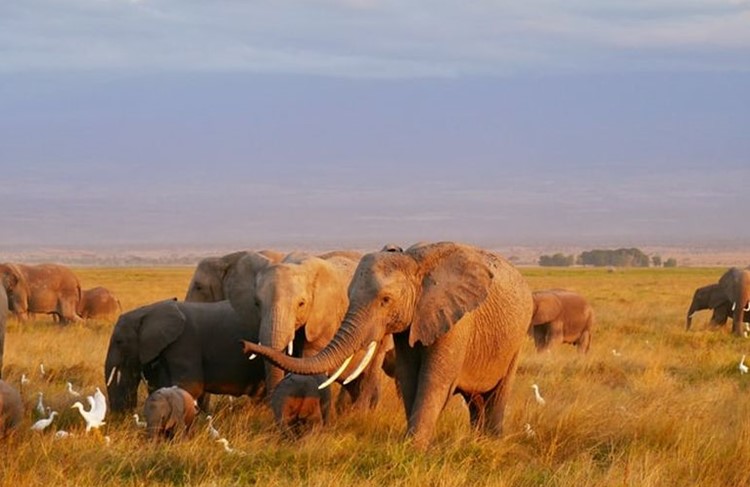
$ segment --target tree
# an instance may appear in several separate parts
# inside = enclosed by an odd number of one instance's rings
[[[551,256],[549,255],[544,255],[540,256],[539,261],[539,266],[554,266],[565,267],[573,265],[575,261],[575,257],[572,255],[565,256],[565,255],[561,253],[557,253]]]
[[[580,254],[579,262],[583,265],[590,265],[598,267],[610,266],[627,267],[648,267],[650,262],[650,258],[639,249],[635,248],[626,249],[625,247],[620,249],[608,250],[597,249],[589,251],[585,251]]]
[[[654,267],[661,267],[662,265],[662,260],[660,256],[659,255],[655,255],[653,256],[652,256],[651,260]]]
[[[668,267],[670,268],[675,267],[677,266],[677,262],[675,258],[669,257],[664,263],[664,267]]]

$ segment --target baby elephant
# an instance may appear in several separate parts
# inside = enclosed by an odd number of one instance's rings
[[[533,291],[534,311],[529,332],[534,339],[537,351],[547,350],[555,343],[567,343],[576,345],[579,352],[585,353],[589,350],[594,322],[594,314],[593,310],[584,297],[574,292],[560,289]]]
[[[159,388],[149,395],[144,404],[144,416],[146,420],[148,436],[153,439],[160,437],[170,439],[188,432],[197,413],[197,407],[194,398],[186,391],[176,386]]]
[[[297,437],[317,426],[327,423],[330,410],[331,397],[330,388],[318,389],[319,385],[326,381],[327,377],[321,374],[312,376],[289,374],[284,377],[275,388],[270,399],[273,412],[277,424],[286,435]]]
[[[0,380],[0,440],[4,437],[21,422],[23,414],[23,404],[19,392],[5,381]]]
[[[81,291],[83,292],[77,310],[80,317],[85,319],[90,318],[111,318],[119,315],[121,308],[120,303],[111,291],[103,287],[97,287]]]

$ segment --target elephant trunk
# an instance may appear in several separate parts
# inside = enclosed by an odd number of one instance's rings
[[[260,344],[267,346],[276,351],[286,351],[293,340],[295,331],[294,327],[295,323],[295,317],[285,309],[273,309],[262,320],[260,329],[259,338]],[[267,393],[270,394],[284,377],[284,370],[267,361],[265,364],[265,376]]]
[[[263,356],[274,364],[289,372],[304,375],[311,375],[327,373],[335,370],[351,356],[360,349],[365,341],[366,335],[364,328],[353,321],[346,318],[334,337],[323,350],[314,356],[301,358],[288,357],[285,353],[266,347],[246,342],[245,351],[259,354]]]

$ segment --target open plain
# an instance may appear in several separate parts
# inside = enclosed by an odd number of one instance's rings
[[[750,374],[742,375],[737,367],[742,354],[750,353],[750,340],[732,338],[729,324],[719,329],[708,329],[709,310],[697,314],[691,332],[685,331],[685,315],[695,287],[716,281],[725,268],[626,269],[521,268],[533,289],[564,287],[586,295],[598,316],[590,353],[582,357],[568,344],[538,355],[530,338],[526,343],[505,421],[503,438],[480,437],[470,430],[467,410],[458,396],[450,400],[440,420],[433,444],[426,453],[415,452],[403,438],[406,421],[393,383],[383,376],[385,392],[376,411],[336,416],[329,427],[292,443],[273,428],[271,411],[245,398],[213,400],[215,425],[236,451],[230,454],[207,435],[205,414],[195,423],[192,436],[181,443],[149,443],[131,417],[108,416],[100,434],[84,432],[84,421],[71,406],[75,399],[65,391],[67,380],[86,395],[105,384],[103,365],[113,322],[92,321],[60,327],[44,316],[22,325],[12,319],[7,331],[4,378],[18,388],[22,373],[31,380],[21,391],[27,407],[23,425],[1,448],[0,481],[1,485],[357,485],[638,486],[687,485],[717,486],[750,485],[750,422],[746,414],[750,407]],[[125,311],[166,297],[183,297],[193,270],[189,267],[113,268],[75,268],[84,288],[100,285],[113,290]],[[45,403],[60,413],[51,427],[42,433],[30,431],[38,392],[44,392]],[[547,404],[536,404],[531,385],[537,383]],[[56,430],[67,430],[72,437],[55,438]],[[139,405],[146,395],[142,387]]]

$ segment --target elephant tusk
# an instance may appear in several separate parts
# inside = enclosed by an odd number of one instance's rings
[[[746,306],[747,307],[743,308],[743,311],[748,312],[750,312],[750,301],[749,301]]]
[[[327,387],[337,379],[343,372],[349,364],[353,357],[353,355],[347,358],[336,372],[332,375],[324,382],[317,388],[321,390]]]
[[[736,305],[737,304],[733,302],[732,305],[731,311],[735,311]]]
[[[253,360],[258,356],[254,353],[250,355],[249,354],[248,360]],[[258,341],[258,345],[261,345],[260,341]]]
[[[116,365],[115,367],[113,367],[109,375],[108,379],[106,383],[106,386],[109,387],[113,379],[115,373],[117,369]]]
[[[365,356],[353,373],[346,378],[343,383],[345,385],[357,378],[367,366],[372,359],[376,350],[377,346],[377,341],[372,341],[368,346],[367,351]]]
[[[120,383],[121,377],[121,373],[118,369],[116,376],[116,385],[119,385]]]
[[[294,355],[293,354],[293,340],[292,340],[288,343],[287,350],[287,354],[290,356]]]

